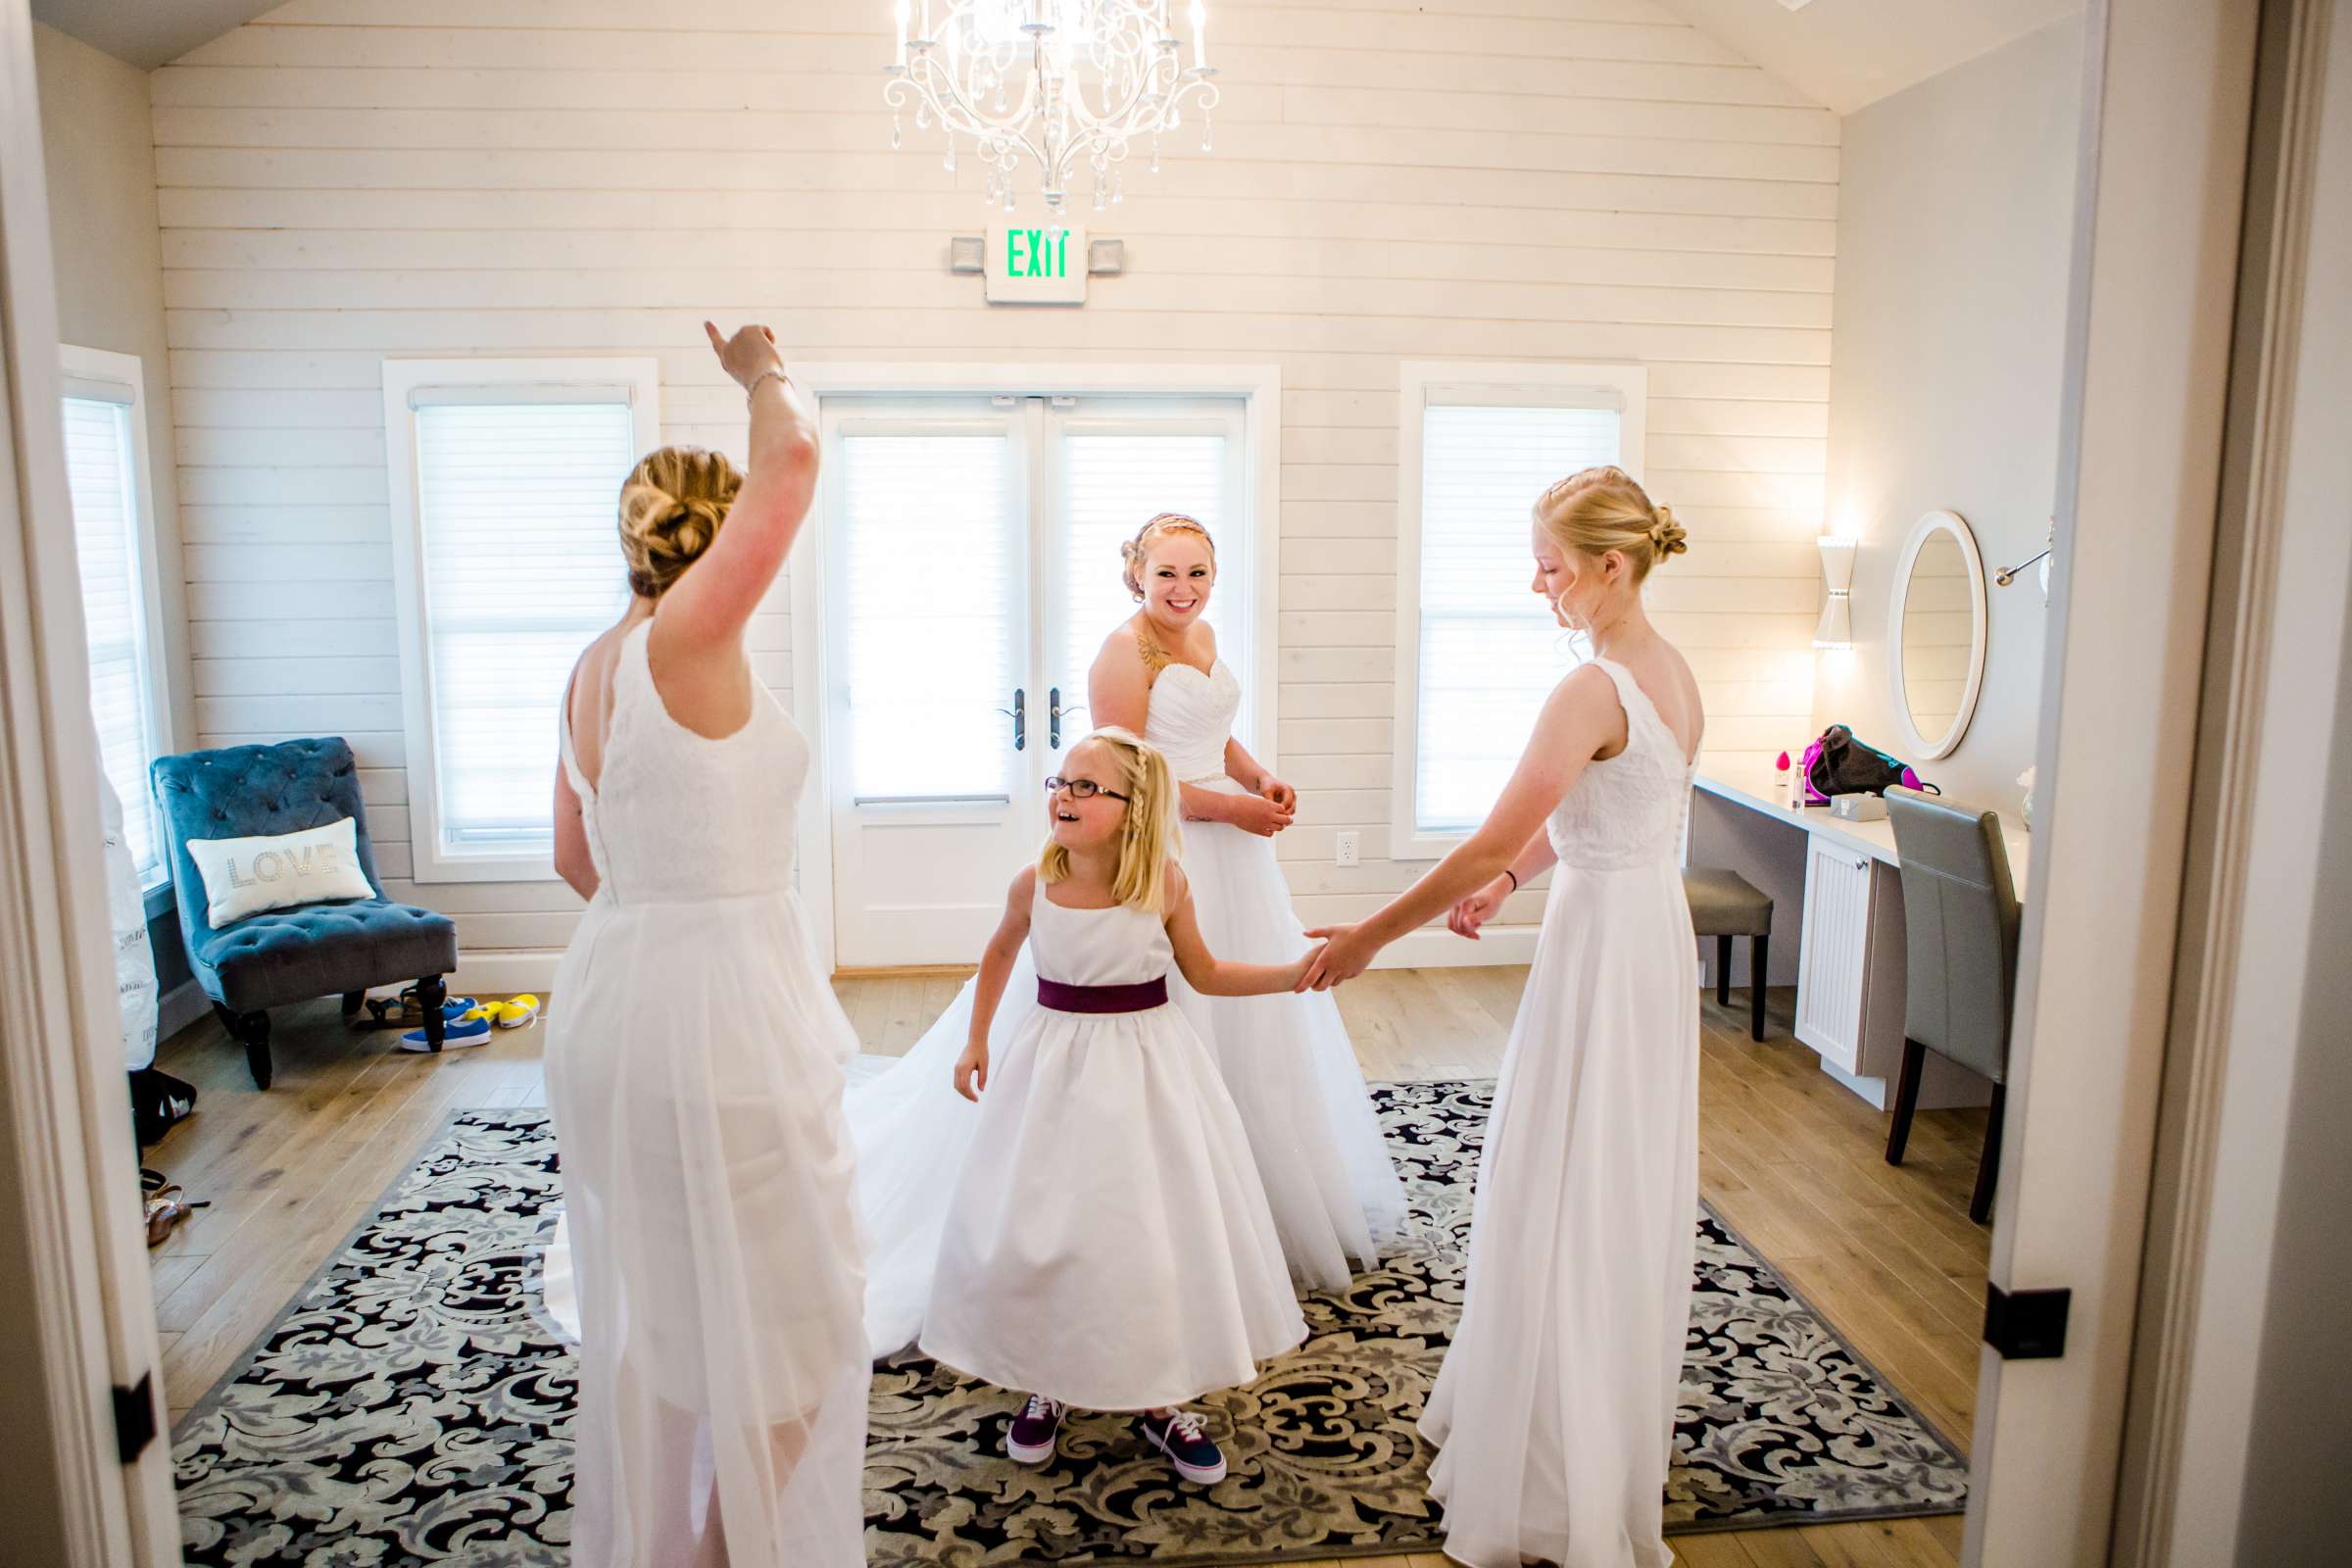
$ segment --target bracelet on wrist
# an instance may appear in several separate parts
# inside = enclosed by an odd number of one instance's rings
[[[1503,874],[1511,880],[1511,892],[1517,892],[1521,885],[1513,869],[1509,867],[1505,867]]]
[[[769,378],[788,383],[789,377],[786,371],[780,368],[771,368],[760,372],[745,389],[747,408],[749,408],[760,385]]]

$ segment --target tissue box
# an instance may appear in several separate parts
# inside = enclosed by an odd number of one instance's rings
[[[1833,816],[1841,820],[1862,822],[1886,819],[1887,812],[1883,797],[1873,794],[1842,794],[1832,798],[1830,809]]]

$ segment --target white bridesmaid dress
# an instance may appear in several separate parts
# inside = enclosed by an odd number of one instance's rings
[[[1170,973],[1169,988],[1209,1052],[1238,1109],[1293,1279],[1311,1289],[1340,1289],[1401,1229],[1407,1207],[1350,1041],[1329,993],[1207,1000]],[[946,1194],[961,1169],[979,1118],[953,1088],[953,1069],[967,1038],[976,979],[903,1057],[861,1056],[852,1067],[847,1108],[858,1156],[858,1200],[867,1240],[867,1334],[878,1354],[912,1345],[921,1331],[946,1219]],[[1221,823],[1186,822],[1181,855],[1205,943],[1217,957],[1263,964],[1291,961],[1309,949],[1269,840]],[[1222,789],[1240,789],[1223,775],[1223,755],[1242,692],[1230,669],[1220,662],[1210,672],[1176,664],[1161,672],[1152,694],[1146,737],[1167,755],[1176,777]],[[990,1027],[991,1054],[1002,1056],[1036,1008],[1036,965],[1024,945]]]
[[[580,1352],[572,1561],[584,1568],[680,1562],[715,1504],[732,1564],[843,1568],[864,1561],[861,1479],[870,1359],[864,1334],[850,1142],[840,1103],[855,1038],[815,959],[793,881],[793,822],[810,758],[805,741],[763,689],[745,727],[721,741],[695,735],[668,716],[646,662],[650,621],[625,636],[615,664],[611,734],[596,788],[579,772],[565,722],[563,762],[578,795],[600,882],[552,988],[546,1074],[563,1165],[569,1249],[556,1248],[548,1273],[572,1285]]]
[[[1694,1254],[1699,975],[1679,863],[1691,768],[1672,731],[1624,666],[1600,659],[1627,714],[1627,750],[1587,767],[1551,814],[1546,830],[1559,857],[1529,979],[1507,1046],[1475,1190],[1465,1306],[1420,1429],[1439,1448],[1430,1491],[1446,1504],[1446,1555],[1473,1568],[1512,1568],[1539,1558],[1569,1568],[1667,1568],[1661,1513],[1684,1353]]]
[[[995,1052],[964,1168],[953,1186],[919,1348],[939,1362],[1004,1388],[1041,1394],[1084,1409],[1152,1410],[1255,1381],[1256,1363],[1298,1346],[1306,1331],[1245,1134],[1216,1067],[1173,1003],[1140,1010],[1094,1014],[1032,1006],[1003,1053]],[[1053,904],[1041,880],[1033,905],[1029,947],[1044,977],[1071,986],[1129,986],[1170,975],[1174,960],[1162,918],[1135,907],[1071,908]]]

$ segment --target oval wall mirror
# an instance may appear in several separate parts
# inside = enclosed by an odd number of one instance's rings
[[[1932,760],[1950,755],[1965,734],[1979,697],[1984,664],[1987,621],[1985,574],[1979,549],[1967,522],[1954,513],[1940,510],[1922,515],[1906,542],[1893,573],[1887,644],[1894,710],[1906,730],[1913,760]]]

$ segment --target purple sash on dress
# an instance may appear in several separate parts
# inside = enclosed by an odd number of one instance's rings
[[[1040,977],[1037,982],[1039,1006],[1049,1009],[1083,1014],[1108,1014],[1144,1011],[1166,1004],[1168,999],[1165,975],[1143,983],[1094,986],[1066,984]]]

